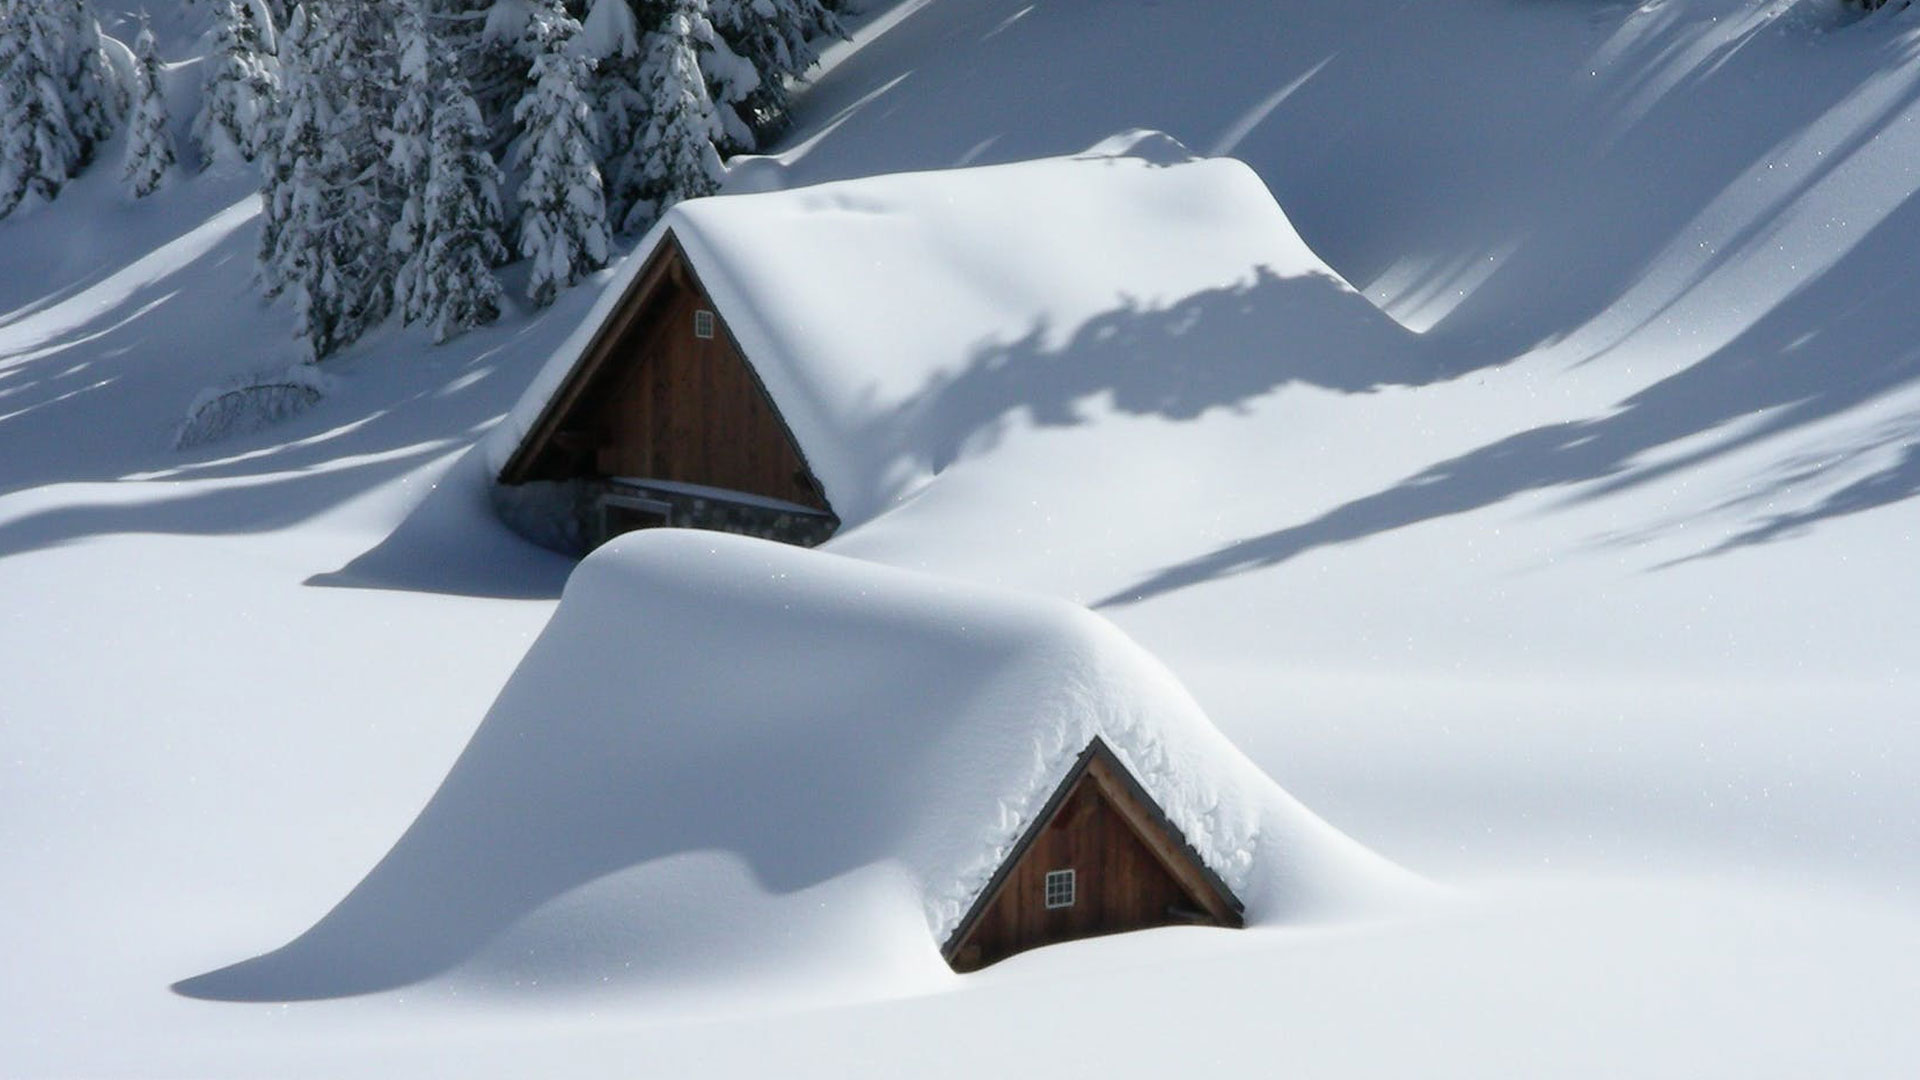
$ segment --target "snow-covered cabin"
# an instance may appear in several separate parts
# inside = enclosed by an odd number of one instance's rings
[[[1027,949],[1087,937],[1171,925],[1203,925],[1237,928],[1244,924],[1244,905],[1193,848],[1102,738],[1096,735],[1060,782],[941,948],[955,970],[972,971]]]
[[[1041,943],[1136,926],[1193,922],[1254,923],[1344,916],[1397,892],[1409,879],[1296,803],[1224,737],[1166,668],[1101,616],[1063,601],[979,586],[782,544],[695,530],[656,529],[617,538],[581,561],[554,615],[431,800],[379,865],[322,921],[284,948],[182,987],[201,996],[285,999],[358,993],[411,983],[465,964],[504,965],[537,980],[713,978],[735,964],[844,980],[942,977]],[[1139,876],[1115,889],[1100,878],[1115,871]]]
[[[964,450],[959,418],[984,409],[1033,409],[1074,394],[1054,360],[1060,345],[1103,319],[1170,311],[1198,296],[1240,295],[1273,280],[1318,277],[1337,303],[1307,313],[1322,338],[1330,321],[1359,352],[1373,323],[1399,332],[1307,248],[1259,178],[1237,160],[1194,158],[1165,136],[1134,132],[1076,156],[1002,165],[872,177],[802,188],[692,200],[673,207],[627,260],[578,332],[559,350],[488,444],[497,504],[514,527],[551,547],[581,552],[628,528],[667,524],[720,529],[811,545],[905,497]],[[1302,321],[1291,308],[1237,336],[1109,334],[1098,359],[1122,380],[1128,366],[1255,365],[1294,345],[1281,337]]]

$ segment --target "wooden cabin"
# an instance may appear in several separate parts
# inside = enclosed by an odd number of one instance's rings
[[[625,531],[662,525],[714,529],[811,546],[831,537],[839,524],[801,448],[676,238],[667,232],[499,474],[500,486],[519,489],[539,506],[533,513],[560,521],[558,547],[582,553]]]
[[[1169,925],[1244,926],[1244,906],[1209,868],[1104,742],[1096,737],[1082,754],[946,942],[941,951],[955,971],[971,972],[1028,949],[1070,940]]]
[[[774,183],[774,189],[676,202],[615,271],[578,329],[557,347],[483,447],[492,500],[503,521],[537,543],[579,555],[615,533],[660,524],[718,529],[809,546],[896,508],[961,460],[987,452],[997,431],[1026,411],[1071,408],[1079,427],[1111,414],[1162,413],[1175,420],[1210,406],[1180,389],[1188,371],[1230,388],[1281,343],[1296,368],[1342,372],[1346,357],[1402,348],[1411,338],[1310,250],[1252,170],[1228,159],[1193,159],[1167,137],[1134,132],[1068,158],[865,177],[787,189],[777,168],[740,184]],[[1126,485],[1126,478],[1090,472],[1087,483]],[[1305,302],[1306,283],[1326,301]],[[1092,405],[1104,388],[1116,404]],[[993,486],[993,471],[969,481]]]

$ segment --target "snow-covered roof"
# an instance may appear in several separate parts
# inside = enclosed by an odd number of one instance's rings
[[[1058,350],[1092,321],[1116,312],[1163,311],[1206,291],[1251,287],[1265,278],[1323,277],[1348,294],[1353,290],[1305,245],[1255,172],[1232,159],[1196,159],[1163,134],[1129,133],[1075,156],[1003,165],[879,176],[810,187],[694,200],[674,206],[611,279],[597,307],[539,375],[488,444],[489,462],[497,475],[668,232],[679,241],[742,349],[769,390],[842,522],[857,524],[911,491],[952,454],[942,424],[926,422],[916,408],[981,366]],[[1194,363],[1163,338],[1116,348],[1112,364]],[[1283,343],[1269,340],[1194,342],[1210,356],[1274,353]],[[1030,363],[1032,399],[1057,399],[1044,363]]]
[[[1345,844],[1290,801],[1222,736],[1169,672],[1104,618],[1066,602],[981,587],[784,545],[687,530],[651,530],[619,539],[585,561],[573,576],[555,618],[501,696],[487,724],[512,729],[521,749],[598,770],[624,788],[633,834],[674,817],[736,817],[742,831],[727,841],[739,850],[781,851],[826,873],[857,858],[898,860],[919,885],[936,939],[944,938],[1094,735],[1102,735],[1214,872],[1237,892],[1251,887],[1255,912],[1273,899],[1259,887],[1259,860],[1297,861]],[[741,817],[725,807],[743,799],[763,811]]]
[[[792,949],[792,918],[755,907],[759,899],[852,880],[836,901],[864,914],[829,930],[826,953],[857,951],[884,937],[901,967],[940,963],[938,949],[1094,736],[1101,736],[1212,870],[1246,903],[1248,922],[1345,914],[1394,890],[1402,874],[1310,814],[1233,747],[1168,670],[1102,617],[1071,604],[726,534],[660,528],[623,535],[587,557],[571,576],[560,605],[434,797],[385,860],[320,924],[287,948],[221,976],[228,991],[300,997],[400,984],[452,966],[556,899],[599,881],[620,881],[621,896],[676,897],[609,916],[618,932],[670,937],[689,950]],[[681,860],[714,851],[741,861],[746,872],[718,882],[687,869]],[[595,941],[610,928],[574,925],[566,939]]]

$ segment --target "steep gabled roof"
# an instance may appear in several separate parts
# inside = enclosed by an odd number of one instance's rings
[[[1214,922],[1235,927],[1242,924],[1246,906],[1192,846],[1102,738],[1096,735],[1077,759],[979,893],[942,945],[942,952],[951,962],[967,941],[976,924],[1000,896],[1007,881],[1040,834],[1053,823],[1083,779],[1096,785],[1170,877],[1179,883]]]
[[[629,376],[644,337],[642,323],[676,310],[674,300],[682,298],[705,306],[713,301],[674,234],[668,230],[656,236],[652,247],[606,317],[595,325],[578,360],[567,370],[497,474],[501,483],[512,484],[543,478],[542,472],[553,466],[556,450],[564,461],[565,451],[556,446],[565,436],[566,429],[594,416],[608,394]],[[819,484],[793,434],[749,361],[743,373],[746,383],[754,387],[764,411],[764,426],[750,437],[765,446],[777,446],[798,461],[801,491],[759,490],[748,494],[803,500],[808,509],[831,512],[819,495]],[[739,348],[724,317],[715,318],[715,331]],[[736,439],[749,435],[736,425],[727,430]],[[734,363],[734,355],[726,351],[719,362]],[[649,480],[664,481],[666,477],[648,476]]]
[[[692,200],[673,207],[627,260],[579,331],[558,351],[488,443],[489,463],[497,475],[665,244],[679,243],[800,446],[835,510],[848,525],[867,519],[923,482],[956,454],[955,433],[927,408],[934,396],[959,392],[1010,356],[1041,358],[1095,320],[1126,312],[1166,310],[1197,295],[1252,286],[1265,278],[1320,277],[1348,295],[1353,291],[1305,245],[1256,174],[1235,160],[1182,158],[1163,135],[1114,142],[1077,156],[994,166],[879,176],[798,189]],[[1264,329],[1259,340],[1194,342],[1201,354],[1184,355],[1180,341],[1121,342],[1112,363],[1194,364],[1224,355],[1259,355],[1279,347]],[[1017,371],[1012,400],[975,403],[1003,410],[1050,397],[1044,362]]]

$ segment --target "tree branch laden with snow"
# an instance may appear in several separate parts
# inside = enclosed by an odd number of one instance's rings
[[[130,119],[123,177],[137,198],[143,198],[155,192],[165,181],[176,159],[168,127],[169,120],[161,84],[161,66],[151,28],[144,14],[134,48],[136,62],[133,112]]]
[[[205,164],[230,157],[252,162],[258,156],[266,139],[274,101],[280,94],[278,63],[273,53],[274,27],[260,24],[266,10],[250,0],[213,0],[215,40],[202,93],[202,103],[191,132]]]
[[[611,252],[603,183],[596,161],[594,120],[585,95],[590,63],[569,46],[580,27],[556,0],[546,0],[530,14],[529,33],[539,50],[533,66],[533,85],[513,111],[521,132],[514,156],[515,165],[526,172],[518,193],[522,208],[518,250],[533,262],[527,296],[542,307],[586,274],[606,264]]]

